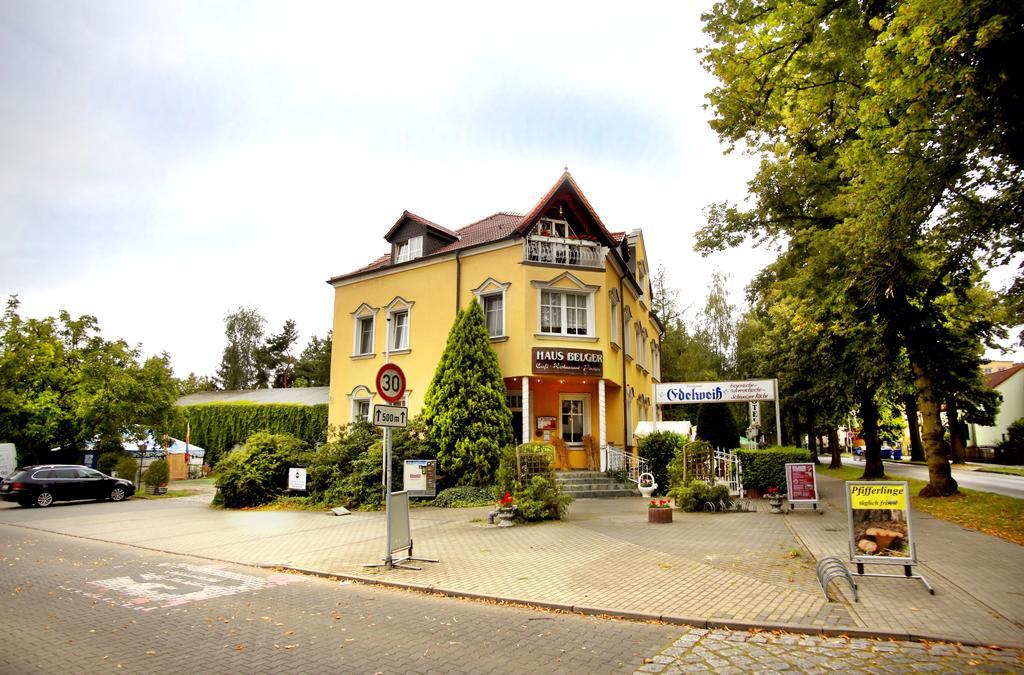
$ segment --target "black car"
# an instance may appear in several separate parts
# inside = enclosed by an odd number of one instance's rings
[[[23,467],[0,482],[0,497],[5,500],[17,502],[23,506],[36,505],[42,507],[50,506],[54,501],[101,500],[121,501],[135,493],[135,487],[131,481],[115,478],[81,465],[67,465],[50,464]]]

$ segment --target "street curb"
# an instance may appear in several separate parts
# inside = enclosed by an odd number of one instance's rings
[[[252,566],[265,569],[281,569],[327,579],[335,579],[453,598],[492,602],[528,608],[643,622],[658,622],[704,629],[746,630],[757,631],[778,631],[800,635],[922,642],[941,642],[980,647],[994,647],[993,643],[974,640],[913,633],[896,632],[857,627],[828,626],[782,623],[739,621],[728,619],[682,617],[608,608],[520,599],[391,580],[380,580],[360,575],[328,572],[275,564],[253,564]],[[1001,642],[998,647],[1012,649],[1024,649],[1024,643],[1017,644]]]

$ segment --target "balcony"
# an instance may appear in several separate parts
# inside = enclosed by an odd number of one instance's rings
[[[525,258],[526,262],[544,263],[563,266],[598,268],[603,269],[606,252],[605,248],[598,243],[592,241],[535,235],[527,238],[525,244]]]

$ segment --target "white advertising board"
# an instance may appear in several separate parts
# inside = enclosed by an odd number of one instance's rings
[[[663,383],[655,384],[656,404],[686,404],[708,402],[722,403],[756,401],[767,401],[776,399],[776,394],[773,380],[745,380],[741,381],[707,382]]]
[[[295,467],[289,469],[288,478],[288,490],[306,491],[307,473],[306,468],[293,468]]]

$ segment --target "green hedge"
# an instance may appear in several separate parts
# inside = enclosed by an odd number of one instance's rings
[[[786,484],[785,463],[812,461],[808,450],[794,447],[780,447],[776,446],[764,449],[752,450],[741,449],[734,452],[741,460],[744,487],[750,489],[765,490],[770,487],[778,487],[784,493]]]
[[[191,424],[191,442],[207,451],[204,462],[211,466],[215,465],[219,458],[236,445],[241,444],[254,433],[261,431],[290,434],[313,446],[326,440],[328,404],[309,405],[293,404],[258,404],[238,402],[227,403],[201,404],[181,407],[182,417]],[[178,438],[185,439],[185,421],[171,433]]]

